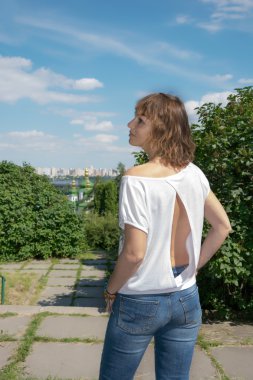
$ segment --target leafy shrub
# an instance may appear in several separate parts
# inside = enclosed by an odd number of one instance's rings
[[[232,226],[233,232],[223,245],[214,258],[199,275],[199,283],[203,308],[212,309],[216,308],[225,317],[230,316],[229,309],[238,312],[253,312],[252,301],[253,287],[252,277],[253,267],[253,258],[252,254],[253,238],[251,229],[252,219],[252,204],[253,184],[252,179],[253,157],[253,90],[251,86],[241,89],[237,89],[235,94],[229,96],[227,105],[223,108],[221,104],[215,105],[211,103],[205,104],[198,109],[199,124],[193,125],[193,134],[197,146],[195,163],[201,167],[209,179],[212,189],[223,205],[228,214]],[[206,288],[208,283],[208,292]]]
[[[98,183],[95,187],[94,192],[94,207],[96,212],[100,215],[104,215],[108,213],[110,213],[116,216],[118,212],[118,194],[117,185],[116,181],[112,180],[114,181],[102,182]]]
[[[192,132],[197,147],[194,161],[204,172],[209,180],[211,188],[221,202],[229,216],[233,231],[213,258],[199,273],[198,278],[202,307],[207,310],[214,310],[219,317],[229,318],[231,315],[252,317],[253,305],[253,282],[252,278],[253,268],[253,256],[252,252],[253,242],[252,226],[253,156],[253,87],[246,87],[242,89],[235,89],[236,92],[228,97],[228,103],[224,107],[220,104],[216,105],[212,103],[205,104],[198,108],[199,123],[192,125]],[[135,153],[136,164],[141,164],[149,160],[145,152]],[[207,234],[208,225],[205,221],[203,237]]]
[[[80,252],[80,248],[86,245],[83,237],[81,233],[81,219],[75,214],[66,197],[51,184],[46,176],[37,175],[32,167],[26,164],[21,167],[6,161],[0,162],[0,194],[1,198],[0,207],[0,260],[23,260],[31,258],[36,258],[45,259],[52,256],[61,257],[65,257],[74,256]]]
[[[90,213],[88,214],[84,214],[84,226],[85,236],[88,244],[91,249],[103,249],[107,251],[111,256],[114,260],[117,256],[117,254],[119,239],[119,235],[118,218],[110,213],[100,216],[96,213]]]

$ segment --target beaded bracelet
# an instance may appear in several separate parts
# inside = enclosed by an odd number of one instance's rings
[[[104,294],[104,296],[106,299],[113,300],[116,298],[117,293],[111,294],[113,293],[109,293],[107,289],[105,289]]]

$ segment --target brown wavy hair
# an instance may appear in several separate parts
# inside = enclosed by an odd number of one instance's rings
[[[152,122],[152,129],[145,145],[152,153],[152,157],[161,157],[161,161],[165,165],[169,164],[173,167],[180,168],[184,167],[194,159],[195,145],[192,139],[190,127],[187,114],[183,103],[177,96],[161,93],[153,93],[139,100],[136,105],[136,115],[142,115]]]

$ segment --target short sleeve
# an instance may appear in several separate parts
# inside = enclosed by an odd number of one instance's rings
[[[210,191],[210,186],[209,182],[207,178],[201,169],[199,169],[200,180],[201,182],[204,198],[205,199],[206,199]]]
[[[148,233],[148,221],[146,199],[145,195],[145,191],[140,182],[134,178],[128,176],[122,177],[120,190],[119,205],[119,225],[122,230],[125,224],[129,224],[147,233]]]

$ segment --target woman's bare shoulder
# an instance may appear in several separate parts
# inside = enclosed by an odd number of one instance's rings
[[[150,165],[147,163],[144,164],[136,166],[134,166],[128,169],[124,174],[124,176],[145,176],[149,174],[150,173],[149,168]]]

